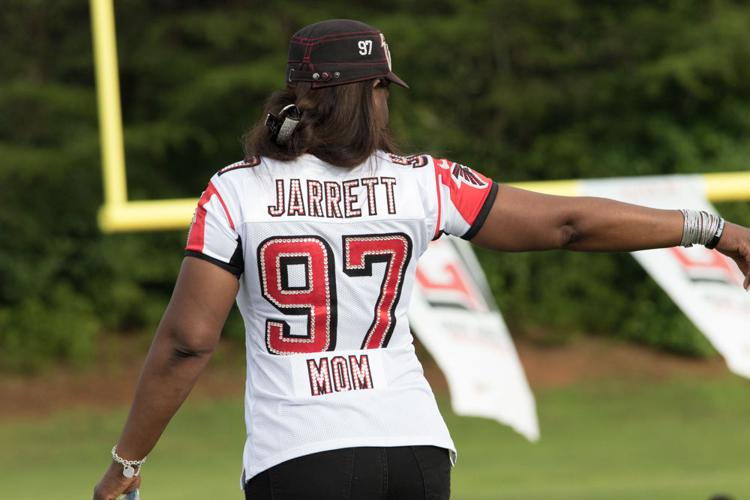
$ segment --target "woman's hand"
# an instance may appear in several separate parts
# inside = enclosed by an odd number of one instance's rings
[[[726,221],[724,232],[716,248],[721,253],[733,259],[740,269],[745,277],[743,286],[747,291],[750,286],[750,229]]]
[[[118,499],[120,495],[128,493],[140,487],[141,479],[140,475],[129,478],[122,475],[123,466],[113,462],[110,466],[94,489],[93,500],[114,500]]]

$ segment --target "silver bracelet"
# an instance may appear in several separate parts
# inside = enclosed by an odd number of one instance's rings
[[[710,245],[715,239],[720,238],[724,227],[724,219],[716,215],[703,211],[680,209],[684,219],[683,226],[683,236],[680,245],[684,247],[690,247],[694,244],[698,244],[706,246]]]
[[[715,249],[719,242],[723,234],[725,227],[725,220],[722,218],[716,231],[711,241],[705,245],[706,248],[711,249]]]
[[[118,455],[116,451],[117,445],[114,445],[112,449],[111,453],[113,461],[123,466],[122,475],[127,478],[131,478],[139,475],[141,466],[147,461],[147,456],[140,460],[128,460],[124,459]]]

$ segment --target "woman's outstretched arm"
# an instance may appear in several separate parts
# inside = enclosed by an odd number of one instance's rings
[[[561,249],[584,251],[630,251],[677,246],[681,243],[683,232],[683,214],[678,210],[661,210],[596,197],[566,197],[541,194],[504,185],[499,188],[498,194],[486,220],[472,242],[484,247],[506,251],[519,251]],[[750,283],[750,229],[728,222],[716,249],[734,259],[746,278],[744,285],[747,290]]]
[[[172,297],[160,323],[140,376],[131,410],[117,445],[117,454],[126,460],[140,460],[152,450],[168,423],[188,395],[217,345],[224,324],[233,304],[239,287],[237,277],[213,264],[196,258],[186,257],[183,262]],[[96,487],[94,495],[95,500],[112,499],[139,486],[140,475],[129,479],[123,476],[123,466],[113,462]]]

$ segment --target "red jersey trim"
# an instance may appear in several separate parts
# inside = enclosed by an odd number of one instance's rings
[[[435,240],[439,238],[441,234],[441,230],[440,229],[441,225],[442,203],[442,198],[440,177],[439,170],[440,167],[436,164],[437,160],[433,157],[433,171],[435,178],[435,184],[437,195],[437,222],[434,234],[432,239]]]
[[[227,206],[220,194],[216,189],[213,183],[209,182],[209,185],[207,190],[211,190],[212,194],[216,196],[219,200],[222,206],[230,226],[231,230],[236,230],[234,223],[230,214]]]
[[[490,212],[496,198],[498,190],[498,183],[493,182],[491,187],[474,221],[467,232],[460,237],[463,239],[470,240],[479,232]]]
[[[463,235],[455,234],[466,239],[473,237],[482,225],[488,214],[497,191],[497,187],[493,181],[485,176],[461,164],[445,159],[433,159],[438,195],[439,210],[438,215],[438,225],[434,239],[440,236],[440,225],[444,216],[441,212],[443,207],[442,194],[442,186],[448,190],[446,202],[450,201],[460,217],[469,225],[469,229]],[[455,228],[448,228],[448,232],[454,235]]]
[[[205,241],[205,221],[207,214],[207,210],[205,207],[210,201],[213,196],[216,196],[220,202],[227,218],[231,229],[235,231],[235,227],[226,204],[221,196],[211,181],[201,196],[196,209],[195,220],[191,226],[186,250],[198,252],[203,252]]]
[[[205,220],[207,212],[205,208],[202,204],[205,191],[196,209],[194,220],[190,228],[186,249],[197,252],[202,252],[204,247],[205,237]]]

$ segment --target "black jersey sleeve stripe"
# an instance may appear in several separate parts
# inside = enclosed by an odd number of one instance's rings
[[[229,272],[238,278],[242,275],[243,269],[234,265],[222,261],[199,252],[198,252],[188,250],[184,253],[186,257],[192,257],[207,261]]]
[[[485,200],[477,216],[468,231],[463,235],[461,237],[466,240],[472,239],[479,231],[483,225],[494,203],[498,190],[498,184],[493,181],[490,191]]]
[[[229,263],[230,265],[239,270],[239,274],[243,273],[244,267],[244,259],[241,238],[238,236],[236,240],[237,241],[237,245]]]

